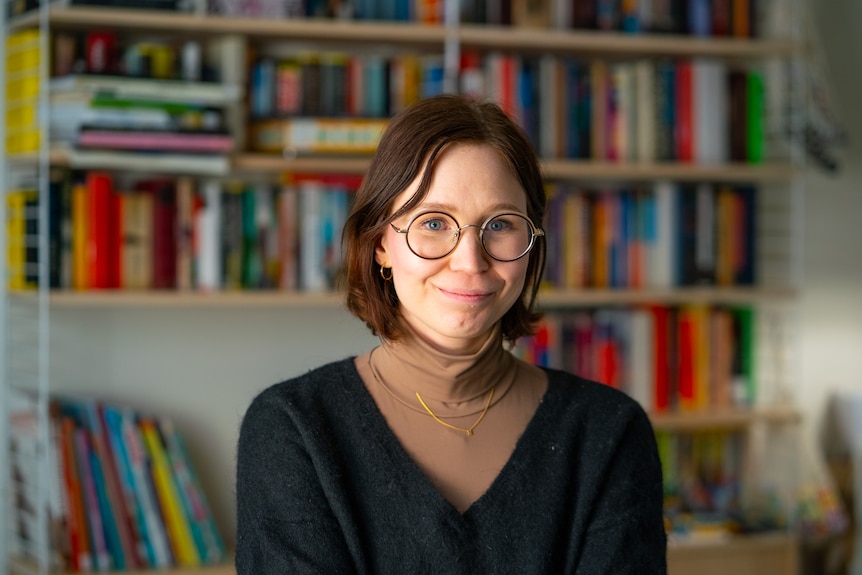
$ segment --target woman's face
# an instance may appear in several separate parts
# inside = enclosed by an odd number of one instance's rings
[[[408,248],[405,234],[399,234],[389,225],[376,250],[376,263],[392,269],[392,280],[400,302],[401,315],[417,334],[438,349],[458,353],[470,353],[477,350],[487,338],[490,330],[499,329],[498,322],[520,296],[525,280],[528,256],[509,262],[500,262],[489,257],[482,248],[477,227],[463,228],[458,246],[445,257],[433,260],[421,259]],[[397,227],[404,230],[415,215],[430,210],[449,213],[461,227],[470,224],[480,225],[491,215],[507,211],[526,215],[526,194],[497,151],[487,145],[457,144],[445,149],[436,160],[428,194],[421,204],[393,223]],[[396,211],[416,192],[421,174],[396,198],[392,212]]]

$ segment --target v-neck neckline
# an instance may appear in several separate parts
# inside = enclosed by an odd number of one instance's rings
[[[497,492],[504,492],[513,481],[519,485],[515,479],[518,470],[528,459],[528,444],[535,444],[536,440],[532,436],[541,437],[547,418],[546,413],[556,387],[550,377],[545,392],[522,434],[518,439],[511,454],[487,489],[461,513],[438,489],[409,454],[387,423],[384,416],[363,381],[356,367],[355,357],[348,360],[351,380],[351,384],[359,388],[357,392],[363,405],[357,412],[371,414],[360,423],[394,465],[406,475],[410,485],[420,485],[423,498],[435,505],[441,512],[448,516],[457,516],[460,521],[466,521],[472,516],[482,513],[484,509],[490,505],[487,501],[497,497]]]

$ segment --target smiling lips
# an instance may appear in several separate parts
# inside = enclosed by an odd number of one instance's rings
[[[491,296],[494,292],[478,291],[452,291],[441,288],[437,288],[446,296],[451,298],[470,303],[477,303]]]

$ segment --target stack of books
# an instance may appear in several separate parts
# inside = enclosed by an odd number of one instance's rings
[[[48,516],[52,567],[73,572],[124,570],[217,564],[226,560],[225,547],[181,435],[169,419],[141,414],[129,408],[109,405],[87,398],[56,397],[51,402],[48,454]],[[40,436],[34,401],[16,395],[11,417],[13,521],[12,553],[25,558],[38,556],[39,508]]]

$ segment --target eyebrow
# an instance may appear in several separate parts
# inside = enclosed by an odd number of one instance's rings
[[[423,203],[417,206],[412,212],[417,213],[421,211],[440,211],[445,212],[458,211],[456,206],[449,204],[430,202],[432,203]],[[514,204],[503,202],[491,206],[487,213],[491,213],[503,211],[510,211],[521,214],[522,210]]]

